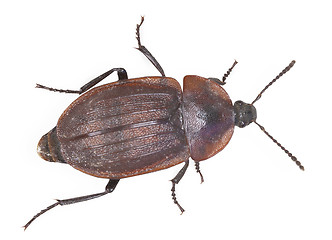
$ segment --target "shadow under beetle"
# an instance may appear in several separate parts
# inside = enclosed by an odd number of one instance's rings
[[[47,211],[59,205],[67,205],[93,199],[113,192],[120,179],[165,169],[184,162],[184,166],[172,180],[172,199],[182,213],[184,210],[178,202],[175,193],[175,187],[184,175],[188,167],[190,157],[195,161],[196,170],[200,175],[202,183],[204,181],[198,163],[213,156],[224,148],[232,137],[234,126],[242,128],[253,122],[270,138],[304,171],[302,164],[260,125],[256,121],[256,110],[253,105],[261,96],[265,90],[284,74],[292,68],[296,61],[293,61],[262,90],[254,101],[250,104],[237,100],[234,105],[222,86],[237,62],[232,65],[221,80],[214,78],[205,78],[193,75],[185,76],[183,82],[183,93],[178,82],[174,79],[166,76],[161,66],[149,51],[141,44],[140,35],[140,28],[144,20],[142,16],[141,23],[137,25],[136,36],[138,43],[138,49],[147,57],[160,73],[162,77],[144,77],[132,79],[128,79],[126,70],[122,68],[113,68],[87,83],[78,90],[66,90],[50,88],[37,84],[36,87],[58,92],[82,94],[64,112],[59,119],[57,125],[40,139],[38,146],[38,154],[47,161],[66,163],[83,172],[97,177],[109,179],[105,192],[63,200],[59,200],[34,216],[24,227],[25,229],[38,217]],[[92,88],[113,72],[117,72],[119,81]]]

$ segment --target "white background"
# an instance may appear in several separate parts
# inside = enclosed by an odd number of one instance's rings
[[[331,118],[332,46],[331,28],[332,16],[329,1],[235,1],[150,1],[146,0],[132,1],[17,1],[0,2],[0,22],[1,140],[1,170],[0,239],[130,239],[332,239],[332,197]],[[35,214],[58,199],[69,198],[102,191],[108,180],[87,176],[66,165],[43,161],[36,153],[36,146],[40,137],[54,127],[62,111],[75,99],[75,95],[55,93],[33,88],[36,83],[59,88],[77,89],[96,76],[114,67],[126,67],[130,78],[159,74],[143,55],[136,50],[135,29],[141,15],[146,17],[142,30],[142,42],[155,56],[163,67],[167,76],[180,80],[187,74],[195,74],[207,77],[221,77],[235,59],[239,62],[227,81],[225,88],[233,100],[252,101],[263,87],[294,59],[297,61],[293,69],[268,90],[257,103],[258,121],[302,162],[306,170],[302,173],[285,154],[254,125],[241,129],[236,128],[232,139],[227,147],[214,157],[200,164],[206,181],[201,184],[192,164],[177,189],[177,196],[186,211],[182,216],[172,202],[169,181],[182,166],[154,173],[122,180],[114,193],[96,200],[69,206],[55,208],[38,219],[24,232],[21,227]],[[103,83],[115,80],[115,74]]]

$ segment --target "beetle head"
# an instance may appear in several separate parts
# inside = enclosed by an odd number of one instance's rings
[[[242,128],[248,125],[256,120],[257,116],[256,108],[251,104],[244,103],[243,101],[236,101],[234,104],[235,121],[235,125],[241,128]]]

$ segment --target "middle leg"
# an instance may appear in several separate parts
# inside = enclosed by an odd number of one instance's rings
[[[189,165],[189,161],[188,159],[185,163],[185,164],[175,177],[171,180],[172,184],[172,188],[171,190],[172,194],[172,198],[174,202],[179,208],[181,212],[181,214],[185,211],[178,202],[176,197],[175,190],[175,184],[178,184],[184,175]]]
[[[140,24],[137,24],[136,33],[136,38],[138,42],[138,47],[137,49],[145,55],[149,60],[157,69],[164,78],[165,76],[165,75],[164,71],[161,66],[155,58],[148,50],[146,47],[141,44],[140,33],[140,28],[144,21],[144,17],[142,15]]]

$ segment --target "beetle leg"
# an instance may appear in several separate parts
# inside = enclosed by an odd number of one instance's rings
[[[201,178],[201,183],[205,182],[204,181],[203,175],[202,174],[200,170],[200,163],[197,161],[195,161],[195,167],[197,174],[198,172]]]
[[[233,64],[227,71],[223,76],[222,80],[220,80],[217,78],[207,78],[221,85],[225,85],[227,83],[225,82],[227,78],[230,74],[233,69],[238,62],[235,60]]]
[[[171,180],[172,184],[172,188],[171,190],[172,194],[172,198],[174,202],[179,208],[181,212],[181,214],[185,211],[178,202],[176,198],[175,189],[175,184],[178,184],[184,175],[187,169],[189,164],[189,160],[188,159],[185,163],[185,164],[175,177]]]
[[[63,206],[64,205],[68,205],[85,201],[100,197],[112,192],[113,192],[119,181],[118,179],[110,179],[106,187],[105,191],[100,193],[94,194],[78,197],[67,199],[61,200],[57,200],[57,202],[42,210],[31,219],[28,223],[24,225],[24,230],[37,218],[44,213],[59,205]]]
[[[226,79],[229,75],[235,66],[238,62],[237,62],[235,59],[233,64],[224,75],[222,79],[223,84],[225,84]]]
[[[164,78],[165,76],[165,75],[164,71],[161,66],[155,58],[148,50],[146,47],[141,44],[140,35],[140,28],[144,21],[144,17],[142,15],[140,24],[137,24],[136,33],[136,38],[138,42],[138,46],[137,50],[138,50],[144,54],[149,60],[157,69],[161,74]]]
[[[40,88],[45,89],[50,91],[68,93],[74,93],[81,94],[88,90],[100,82],[111,74],[116,71],[118,74],[118,76],[119,80],[123,80],[128,79],[127,73],[125,69],[123,68],[114,68],[104,73],[90,81],[81,87],[80,90],[69,90],[57,89],[48,87],[38,84],[36,84],[36,88]]]

